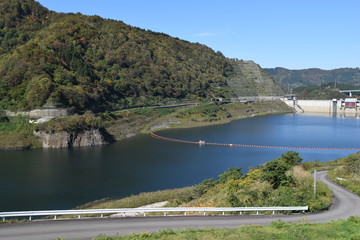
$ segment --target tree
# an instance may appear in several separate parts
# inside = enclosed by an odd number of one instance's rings
[[[29,83],[26,95],[27,105],[31,108],[38,107],[44,105],[46,101],[49,97],[53,90],[53,84],[49,78],[42,76],[37,76],[32,79],[30,85]]]
[[[286,164],[291,167],[296,165],[302,161],[302,159],[299,154],[298,152],[292,151],[288,151],[287,153],[283,154],[282,154],[281,158],[284,162]]]
[[[288,151],[287,153],[283,154],[282,155],[282,156],[264,164],[261,169],[263,172],[262,180],[267,181],[272,184],[274,189],[277,189],[279,186],[288,184],[293,182],[293,180],[292,176],[288,175],[287,174],[288,171],[292,169],[292,167],[296,165],[302,161],[302,159],[299,155],[299,153],[292,151]]]

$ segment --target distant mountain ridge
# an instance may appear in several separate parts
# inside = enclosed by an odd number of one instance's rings
[[[360,68],[343,68],[331,70],[324,70],[316,68],[307,69],[299,70],[291,70],[284,68],[278,67],[276,68],[264,68],[264,70],[270,74],[275,78],[276,82],[280,84],[284,89],[288,89],[288,87],[295,88],[301,86],[320,85],[331,82],[337,82],[347,84],[356,85],[360,85]]]
[[[233,89],[228,85],[227,78],[237,73],[232,62],[220,52],[216,52],[202,44],[189,42],[163,34],[132,27],[120,21],[106,20],[97,16],[87,16],[80,14],[67,14],[50,11],[34,0],[0,0],[0,109],[23,110],[46,106],[51,107],[71,107],[81,110],[98,108],[111,109],[153,105],[174,101],[210,99],[214,96],[227,98],[235,96]]]

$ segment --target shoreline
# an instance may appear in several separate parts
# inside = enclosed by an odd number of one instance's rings
[[[203,127],[230,123],[237,120],[261,116],[277,114],[285,114],[294,113],[293,109],[289,107],[284,103],[280,101],[260,101],[251,103],[231,103],[218,105],[214,103],[207,103],[202,105],[186,106],[174,109],[170,109],[170,113],[165,112],[164,116],[158,113],[164,110],[146,108],[135,110],[124,110],[112,112],[112,114],[117,114],[116,119],[104,120],[106,132],[112,136],[115,142],[141,134],[148,134],[150,131],[155,132],[166,129],[174,129]],[[36,140],[41,144],[36,144],[24,143],[24,145],[18,145],[23,139],[17,135],[18,141],[13,141],[17,146],[8,145],[0,146],[0,151],[21,151],[41,148],[44,149],[44,143],[39,139]],[[81,146],[70,146],[66,148],[83,147]],[[59,132],[53,132],[47,135],[54,135]],[[64,146],[67,144],[58,144]],[[151,111],[150,115],[147,111]]]
[[[149,131],[155,132],[167,129],[188,129],[200,127],[214,126],[217,125],[227,124],[234,121],[250,118],[270,115],[287,114],[293,114],[297,113],[293,111],[293,109],[284,104],[283,106],[278,105],[278,107],[283,108],[280,110],[267,109],[272,111],[261,111],[261,109],[247,112],[239,112],[239,114],[233,115],[230,117],[226,117],[222,119],[215,121],[194,121],[187,119],[182,119],[174,117],[168,116],[163,117],[152,121],[148,124],[144,126],[144,128],[138,134],[149,134]],[[151,128],[155,125],[162,125],[161,127]],[[169,121],[168,124],[163,124],[161,123]],[[257,103],[265,103],[261,101]],[[276,102],[275,100],[271,102]]]

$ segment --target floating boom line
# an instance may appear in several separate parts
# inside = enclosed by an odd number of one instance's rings
[[[209,145],[218,146],[239,147],[258,148],[279,149],[292,149],[313,150],[353,150],[360,151],[360,147],[356,148],[348,148],[328,147],[309,147],[279,146],[274,146],[258,145],[238,144],[218,143],[214,143],[202,141],[201,140],[197,142],[193,141],[184,140],[171,138],[160,136],[152,132],[148,132],[152,135],[151,136],[157,139],[174,142],[184,143],[200,145]]]

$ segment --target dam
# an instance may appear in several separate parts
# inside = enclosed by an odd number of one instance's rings
[[[289,106],[293,108],[298,112],[305,113],[317,113],[342,114],[357,115],[360,111],[360,102],[355,98],[338,99],[326,100],[297,100],[296,98],[290,99],[285,98],[281,100]]]

